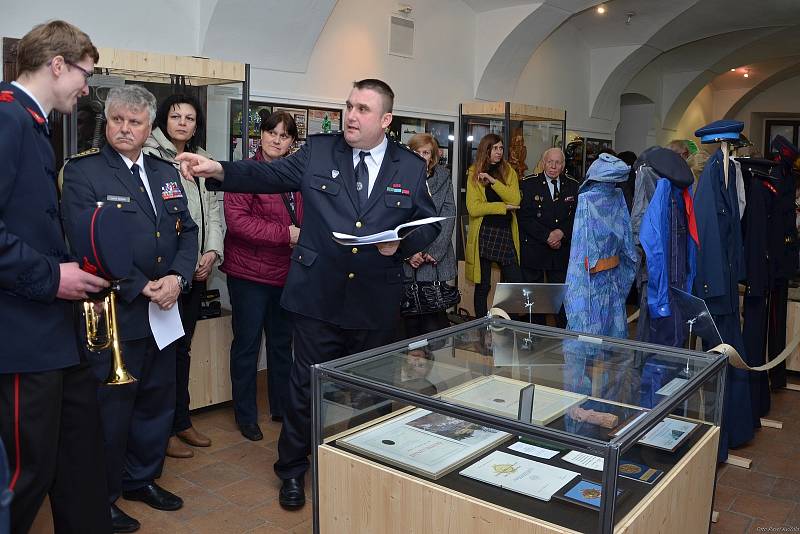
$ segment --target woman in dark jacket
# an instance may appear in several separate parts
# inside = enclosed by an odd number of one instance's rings
[[[423,251],[418,252],[409,258],[404,265],[404,276],[406,280],[411,279],[415,270],[417,281],[431,282],[438,279],[442,282],[455,279],[457,272],[455,257],[452,241],[455,222],[453,217],[441,221],[441,231],[434,241]],[[409,148],[426,160],[428,173],[427,186],[436,207],[437,216],[454,217],[456,212],[451,175],[447,168],[439,164],[439,147],[434,137],[427,133],[413,135],[408,144]],[[412,337],[447,327],[449,327],[445,310],[435,313],[404,317],[405,337]]]
[[[227,228],[224,245],[226,255],[220,270],[226,273],[232,312],[233,339],[230,354],[230,367],[235,416],[241,433],[253,442],[262,439],[263,435],[257,422],[256,382],[257,366],[263,331],[266,337],[269,406],[273,421],[282,421],[284,403],[288,395],[289,374],[292,363],[292,325],[289,313],[279,305],[289,268],[291,252],[299,237],[302,217],[302,200],[299,193],[261,194],[227,193],[224,197],[224,209]],[[298,135],[294,119],[287,112],[275,112],[261,123],[261,144],[253,160],[270,161],[286,156]]]

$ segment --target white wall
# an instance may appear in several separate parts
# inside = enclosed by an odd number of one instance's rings
[[[583,135],[612,139],[617,119],[607,120],[595,119],[590,116],[589,79],[590,73],[588,48],[584,45],[577,30],[571,24],[565,24],[544,41],[531,58],[524,70],[515,89],[513,97],[514,102],[559,108],[567,110],[567,128]]]
[[[617,152],[631,150],[638,155],[645,149],[655,144],[655,132],[654,127],[655,104],[651,102],[647,103],[623,104],[620,109],[620,120],[616,130],[614,147]]]
[[[701,127],[721,117],[714,116],[713,97],[713,92],[710,86],[706,85],[692,101],[687,108],[675,129],[661,129],[657,136],[658,144],[664,145],[673,139],[692,139],[699,143],[695,137],[694,132]]]
[[[800,113],[800,100],[798,96],[800,92],[800,75],[783,81],[773,86],[756,96],[745,105],[733,118],[745,122],[745,134],[749,134],[752,128],[751,117],[752,113],[784,113],[791,114]],[[764,139],[758,139],[757,146],[761,146]]]

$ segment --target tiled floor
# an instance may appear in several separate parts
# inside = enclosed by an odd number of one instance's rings
[[[308,534],[312,531],[310,502],[300,511],[288,512],[280,508],[277,499],[279,484],[272,471],[280,426],[262,415],[260,424],[265,436],[261,442],[249,442],[237,431],[230,404],[193,414],[194,425],[213,439],[213,445],[206,449],[195,448],[195,458],[183,460],[168,458],[160,484],[181,496],[186,503],[181,510],[174,512],[154,511],[142,503],[119,500],[119,506],[142,522],[141,534],[182,534],[186,533],[233,534],[245,533],[262,534]],[[719,520],[711,529],[712,534],[732,534],[766,532],[800,532],[800,392],[784,390],[773,395],[773,407],[768,417],[783,421],[783,429],[762,428],[752,443],[733,453],[753,459],[752,468],[748,470],[726,465],[719,467],[715,510],[719,511]],[[53,531],[48,506],[44,506],[32,530],[32,534],[46,534]],[[265,377],[259,376],[261,390]],[[259,406],[264,406],[263,391]]]

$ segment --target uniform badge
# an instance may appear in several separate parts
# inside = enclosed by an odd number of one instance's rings
[[[335,179],[336,178],[337,178],[339,174],[340,174],[338,170],[331,170],[331,177]]]
[[[571,196],[564,198],[564,202],[571,202],[575,200],[574,196]]]
[[[363,185],[361,181],[357,181],[356,184],[356,190],[360,192],[363,188]]]
[[[539,195],[535,195],[534,200],[535,201],[537,202],[540,201],[540,197]]]
[[[167,200],[179,198],[184,198],[181,190],[177,183],[178,182],[166,182],[162,187],[162,199]]]
[[[12,91],[4,90],[6,91],[0,91],[0,102],[12,102],[15,100],[14,99]]]
[[[26,107],[26,109],[31,115],[33,117],[37,124],[41,125],[45,123],[46,121],[41,115],[29,107]]]

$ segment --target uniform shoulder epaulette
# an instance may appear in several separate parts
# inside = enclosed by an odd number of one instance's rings
[[[5,102],[9,103],[15,101],[13,94],[13,92],[9,90],[2,90],[4,91],[0,91],[0,102]]]
[[[408,152],[423,161],[427,161],[424,158],[409,148],[408,146],[393,139],[390,139],[390,143],[391,141],[395,146],[404,150]]]
[[[99,148],[90,148],[90,149],[77,153],[68,157],[67,160],[72,160],[81,158],[101,153]]]
[[[575,178],[565,173],[564,176],[568,179],[576,183],[576,184],[580,184],[580,182]]]

